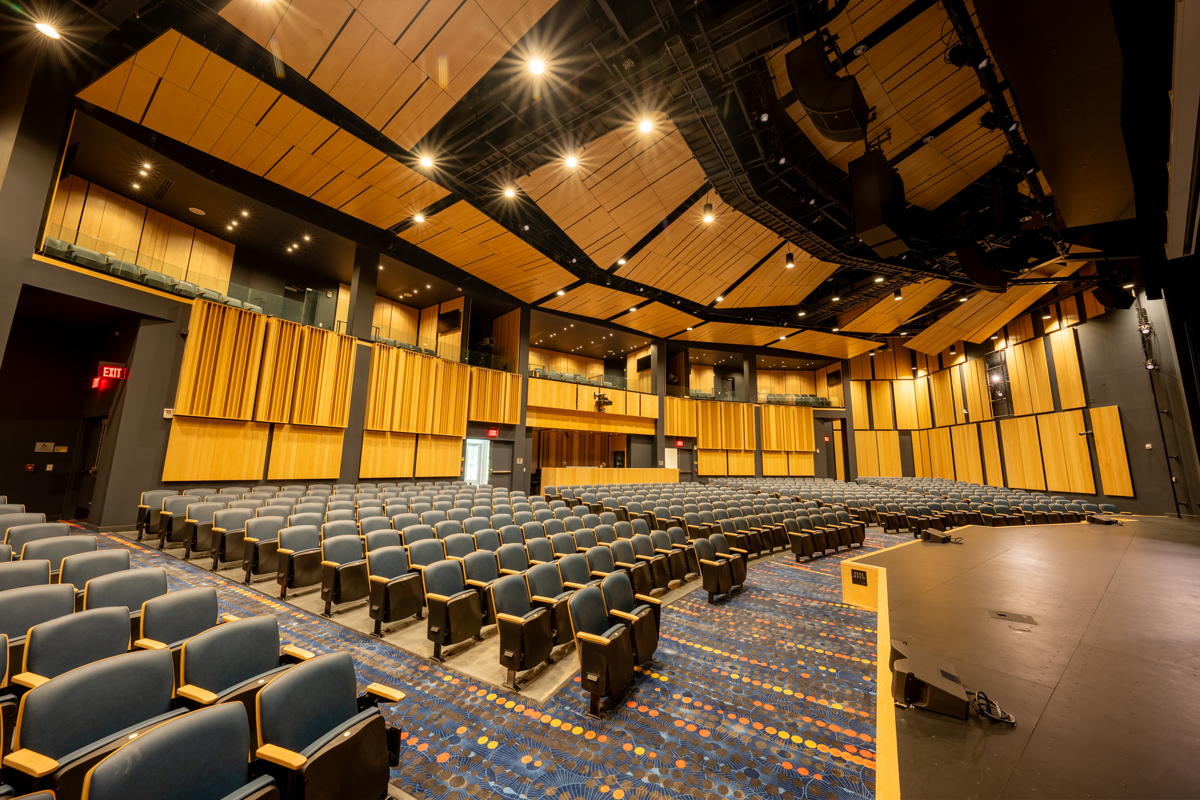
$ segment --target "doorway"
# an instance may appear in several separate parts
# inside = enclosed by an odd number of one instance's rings
[[[467,482],[476,485],[489,483],[491,471],[491,439],[467,439],[465,448],[464,465],[462,479]]]

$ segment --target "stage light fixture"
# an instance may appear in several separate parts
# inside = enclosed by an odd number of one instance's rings
[[[36,22],[34,27],[39,32],[51,39],[61,39],[61,35],[55,26],[43,21],[41,22]]]
[[[1145,363],[1145,367],[1148,371],[1152,371],[1157,370],[1159,366],[1156,361],[1152,358],[1148,358]]]

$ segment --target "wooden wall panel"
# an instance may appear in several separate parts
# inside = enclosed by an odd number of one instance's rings
[[[417,440],[417,453],[415,465],[414,476],[418,478],[428,477],[457,478],[462,475],[462,456],[463,438],[433,435],[418,435]]]
[[[545,349],[530,347],[529,352],[530,368],[539,367],[545,370],[567,374],[578,374],[588,379],[604,375],[604,364],[603,360]]]
[[[376,295],[372,323],[378,337],[411,344],[418,344],[418,330],[420,311],[410,306]]]
[[[492,337],[497,341],[492,351],[501,361],[505,369],[514,370],[518,368],[519,357],[521,308],[519,308],[493,320],[492,325]]]
[[[895,414],[895,428],[903,430],[910,430],[918,427],[918,419],[915,386],[915,381],[911,379],[900,379],[892,382],[892,391]]]
[[[809,407],[762,405],[761,410],[762,432],[762,449],[774,451],[811,451],[815,449],[813,421],[813,409]]]
[[[751,450],[729,450],[727,453],[727,461],[728,475],[733,476],[753,476],[755,473],[755,451]]]
[[[789,476],[789,454],[786,452],[777,452],[764,450],[762,454],[763,476]]]
[[[373,350],[368,400],[366,427],[373,430],[386,430],[462,437],[465,433],[470,377],[469,366],[402,349],[376,345]]]
[[[973,423],[951,427],[951,436],[956,480],[979,484],[983,484],[984,478],[983,465],[979,442],[978,426]]]
[[[257,481],[262,479],[270,425],[262,423],[176,416],[172,419],[162,475],[163,482],[188,481]]]
[[[917,430],[912,432],[912,441],[914,461],[914,476],[926,478],[932,477],[931,459],[929,445],[929,430]]]
[[[891,384],[891,380],[878,380],[870,382],[872,422],[871,427],[875,429],[891,429],[894,425]]]
[[[934,426],[941,427],[956,424],[955,404],[952,386],[952,377],[953,371],[948,369],[933,373],[930,377],[930,385],[932,392],[932,403]]]
[[[1009,487],[1039,490],[1045,490],[1046,484],[1039,441],[1037,421],[1034,416],[1008,418],[1000,420],[1000,429],[1002,449]]]
[[[1029,414],[1049,412],[1054,410],[1044,344],[1039,338],[1008,347],[1006,358],[1009,376],[1010,390],[1014,415],[1020,416]]]
[[[697,405],[698,415],[697,446],[702,448],[713,449],[746,450],[754,447],[755,441],[754,406],[750,404],[727,402],[700,401]]]
[[[800,452],[796,453],[788,453],[788,475],[794,477],[804,477],[815,475],[814,461],[814,455],[810,452]]]
[[[875,431],[858,429],[854,431],[857,468],[857,476],[862,477],[879,477],[879,460],[877,442]]]
[[[768,394],[818,394],[814,372],[805,370],[777,370],[759,369],[756,374],[757,382],[757,388],[760,398]]]
[[[994,486],[1004,486],[1004,484],[996,421],[980,422],[980,433],[983,463],[985,470],[985,483]]]
[[[961,424],[967,422],[967,410],[962,378],[963,366],[961,362],[956,364],[949,369],[951,390],[955,422]]]
[[[345,427],[348,421],[356,342],[352,337],[316,328],[305,326],[302,331],[296,369],[296,381],[292,407],[291,421],[296,424],[329,427]]]
[[[933,427],[933,421],[930,394],[930,380],[926,375],[914,379],[913,388],[916,405],[917,428],[928,428]]]
[[[693,437],[697,436],[697,412],[696,407],[699,401],[692,400],[687,398],[665,397],[665,406],[664,434],[668,436]]]
[[[267,317],[260,314],[197,300],[193,305],[174,406],[176,414],[249,420],[253,413]]]
[[[1083,433],[1085,429],[1081,410],[1071,410],[1057,413],[1038,415],[1037,422],[1044,466],[1047,490],[1086,494],[1094,494],[1095,486],[1087,438]]]
[[[688,377],[688,387],[695,390],[710,393],[716,391],[716,383],[715,368],[709,365],[697,364],[691,364],[689,368]]]
[[[846,381],[839,362],[820,369],[814,373],[814,379],[816,386],[816,395],[827,397],[830,401],[831,407],[841,408],[845,406],[844,389]]]
[[[1104,406],[1090,409],[1091,425],[1097,455],[1102,493],[1109,496],[1126,497],[1133,497],[1134,493],[1120,415],[1119,408],[1115,406]]]
[[[1063,329],[1048,335],[1054,364],[1055,378],[1061,409],[1065,410],[1086,406],[1086,400],[1078,350],[1074,330]]]
[[[850,410],[856,427],[865,429],[870,427],[869,403],[868,399],[870,382],[854,380],[850,382]]]
[[[949,479],[955,478],[952,438],[948,427],[930,429],[928,433],[928,441],[930,468],[931,477]]]
[[[475,367],[470,367],[470,388],[467,415],[469,420],[481,422],[515,425],[520,422],[520,399],[521,377],[516,374]]]
[[[263,348],[254,418],[261,421],[283,423],[291,422],[293,399],[300,348],[304,329],[300,324],[272,317],[266,320]]]
[[[573,410],[531,407],[527,409],[526,420],[527,426],[533,428],[570,430],[651,435],[655,433],[656,425],[653,419],[630,416],[621,416],[607,413],[583,412]]]
[[[557,430],[535,430],[533,434],[533,455],[536,465],[541,468],[579,466],[598,467],[602,464],[612,466],[614,452],[628,453],[628,434],[591,433]]]
[[[317,427],[297,425],[276,425],[273,432],[267,476],[269,480],[304,480],[335,479],[339,476],[344,429],[339,427]]]
[[[876,436],[878,460],[878,467],[881,477],[900,477],[903,473],[901,463],[898,432],[894,430],[882,430],[876,432]]]
[[[697,474],[704,476],[723,476],[728,474],[726,450],[717,450],[697,449]]]
[[[364,432],[360,468],[360,479],[396,479],[413,477],[416,452],[416,434],[368,430]]]
[[[986,365],[983,358],[975,358],[967,361],[960,367],[962,380],[965,387],[965,402],[968,418],[976,422],[992,418],[989,388],[987,382]]]

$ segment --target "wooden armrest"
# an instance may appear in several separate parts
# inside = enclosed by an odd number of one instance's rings
[[[256,756],[261,759],[284,767],[291,770],[299,770],[306,764],[307,758],[299,753],[273,744],[264,744],[257,749]]]
[[[656,606],[661,606],[661,600],[644,594],[635,594],[635,598],[641,602]]]
[[[486,582],[473,579],[466,579],[465,581],[466,585],[475,587],[484,588],[488,585]]]
[[[326,568],[326,566],[334,568],[341,566],[341,563],[323,560],[321,562],[321,566]]]
[[[602,579],[610,573],[607,573],[595,570],[591,570],[590,573],[591,576],[600,578]]]
[[[604,637],[586,632],[577,632],[576,637],[581,640],[606,645],[610,644],[610,640]]]
[[[447,596],[435,593],[426,593],[425,597],[428,600],[434,600],[442,602],[447,602],[451,599]]]
[[[186,684],[177,688],[177,695],[191,701],[205,705],[210,705],[215,702],[218,698],[216,694],[208,690],[190,684]]]
[[[640,561],[653,561],[657,556],[652,556],[639,554],[635,554],[635,558]]]
[[[504,613],[500,613],[496,615],[497,620],[503,620],[519,624],[522,624],[526,621],[522,618],[511,614]]]
[[[668,555],[674,551],[670,549],[655,548],[654,551],[656,553]]]
[[[562,586],[575,590],[585,588],[585,584],[582,584],[564,581]]]
[[[530,598],[535,602],[548,603],[552,604],[556,602],[554,599],[538,595],[534,595]]]
[[[522,574],[521,571],[508,569],[503,567],[500,571],[501,575],[518,575]]]
[[[371,575],[369,577],[369,582],[377,583],[381,583],[385,584],[390,582],[391,579],[383,576]]]
[[[40,778],[56,770],[60,764],[54,759],[31,750],[22,748],[15,751],[4,757],[3,764],[8,767],[15,769],[32,777]]]
[[[748,550],[731,546],[729,549],[731,552],[741,554],[748,554]]]
[[[636,621],[640,618],[637,615],[627,612],[619,610],[613,610],[609,612],[609,614],[620,619],[631,621]]]
[[[615,566],[619,567],[623,569],[631,569],[637,565],[625,562],[614,562]]]
[[[721,566],[723,562],[721,562],[705,559],[700,559],[700,563],[705,565],[714,566]]]
[[[287,548],[278,548],[276,553],[281,556],[291,555],[296,552],[292,550]]]
[[[305,661],[314,657],[314,653],[308,650],[289,644],[282,647],[282,651],[285,655]]]
[[[48,681],[50,679],[39,674],[30,672],[22,672],[15,675],[10,679],[10,683],[16,684],[30,689],[35,688]]]
[[[253,544],[257,544],[260,540],[255,537],[250,537],[248,536],[243,539],[243,543]]]
[[[133,643],[135,648],[146,650],[151,650],[168,649],[168,645],[160,641],[148,638],[139,638]]]
[[[226,532],[226,529],[214,526],[211,529],[213,533],[222,533]]]
[[[365,689],[366,693],[378,697],[385,702],[393,703],[406,699],[406,694],[400,690],[378,683],[369,683]]]
[[[237,615],[231,614],[223,614],[220,618],[222,622],[227,623],[237,621],[242,618]]]

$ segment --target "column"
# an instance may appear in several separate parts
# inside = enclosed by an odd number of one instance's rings
[[[359,340],[355,348],[349,416],[343,439],[339,482],[356,482],[359,477],[370,372],[371,348],[366,342],[373,338],[372,326],[380,255],[378,251],[359,245],[355,252],[349,304],[347,329],[349,334]]]

